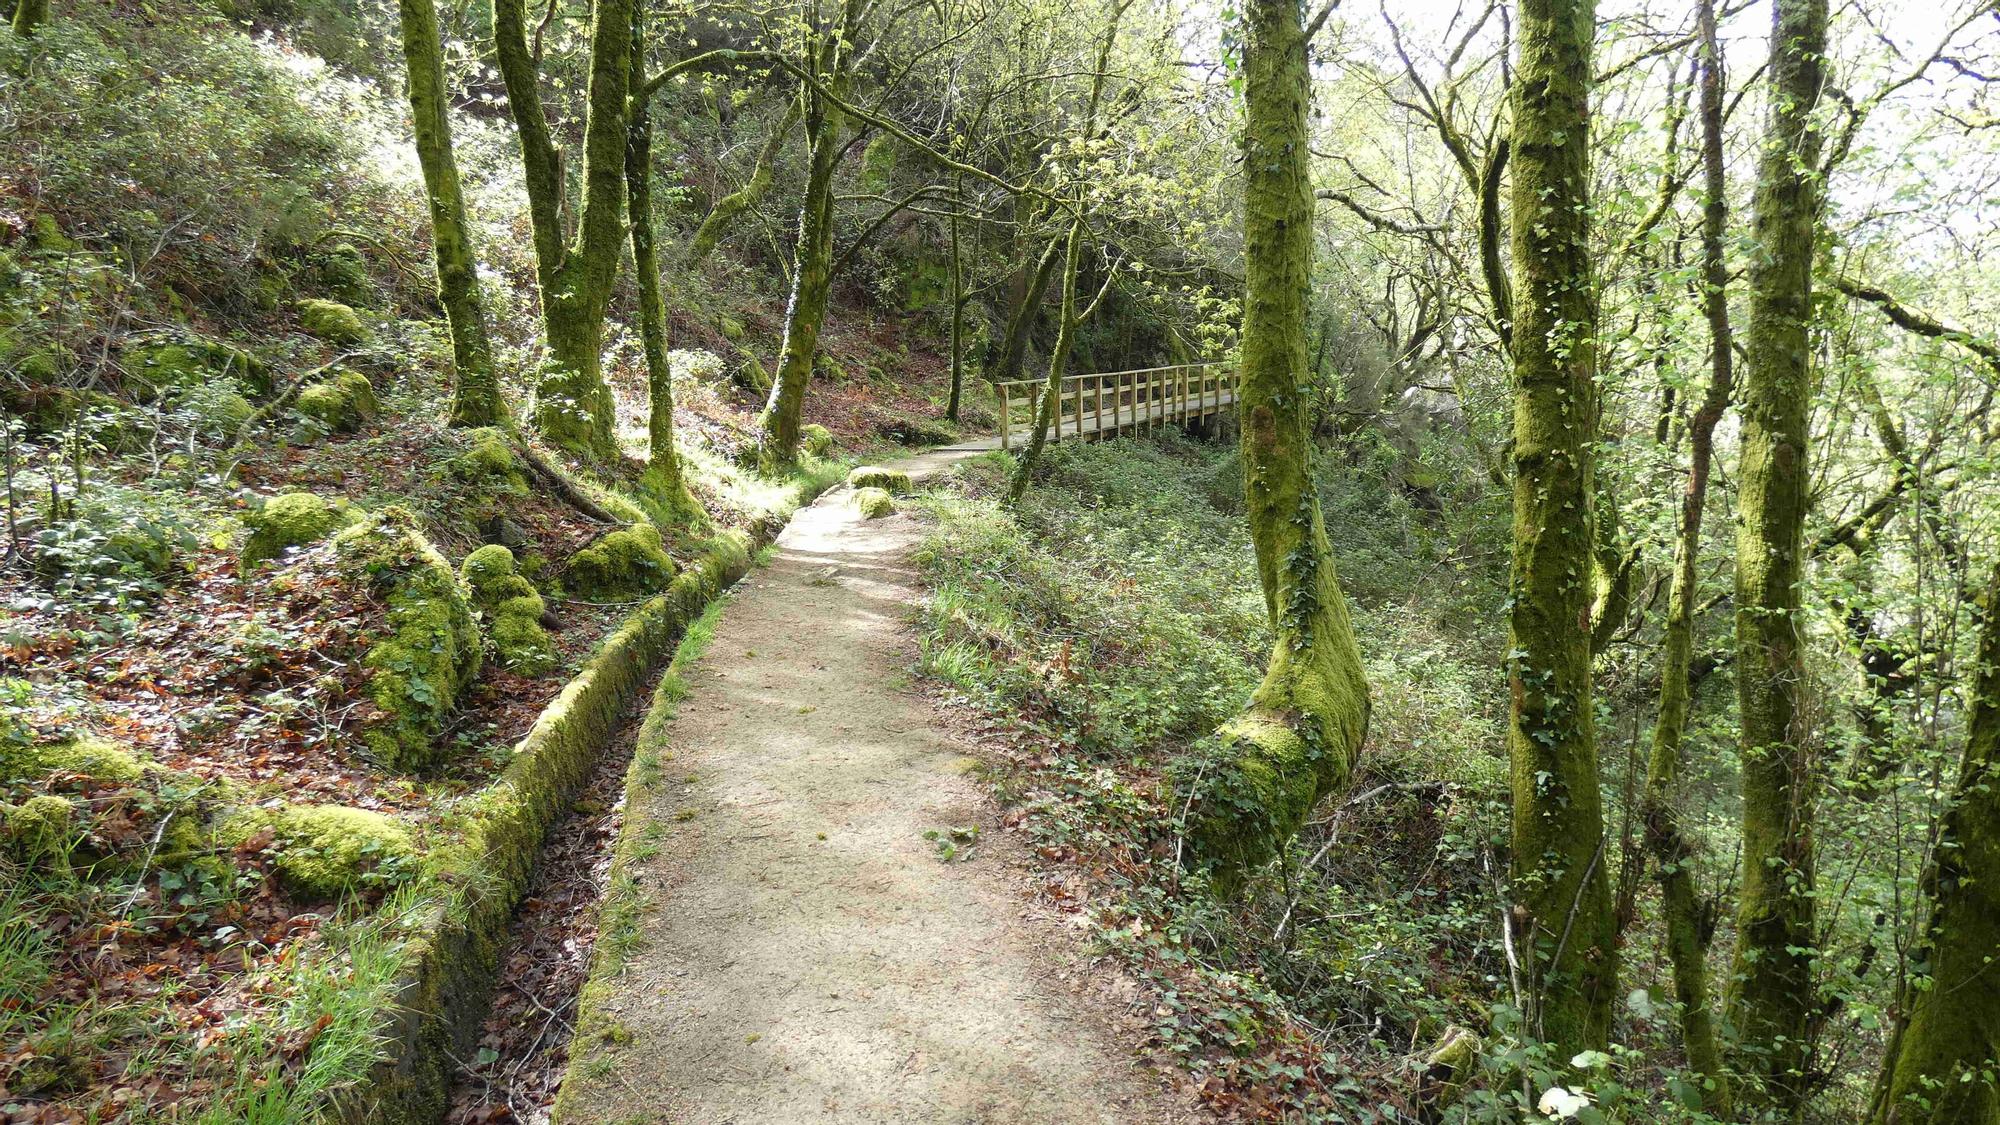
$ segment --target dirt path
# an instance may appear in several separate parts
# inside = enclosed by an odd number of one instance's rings
[[[779,541],[776,560],[738,587],[670,731],[669,783],[658,788],[650,818],[666,829],[659,854],[640,868],[650,897],[641,950],[631,957],[613,1007],[632,1041],[570,1072],[571,1121],[741,1123],[849,1121],[966,1123],[1171,1122],[1200,1119],[1134,1063],[1100,989],[1105,970],[1087,965],[1074,938],[1034,912],[1019,890],[1019,866],[981,790],[963,774],[971,762],[907,684],[912,655],[902,623],[921,588],[906,558],[920,531],[908,515],[863,522],[840,490],[799,514]],[[924,832],[978,824],[983,842],[971,862],[945,863]],[[945,451],[903,463],[920,474],[965,454]]]

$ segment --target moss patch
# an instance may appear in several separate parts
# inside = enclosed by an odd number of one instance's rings
[[[315,299],[300,300],[297,307],[302,328],[309,334],[336,346],[360,346],[369,342],[371,334],[359,315],[351,306],[334,301]]]
[[[823,458],[832,452],[834,445],[834,436],[825,426],[813,423],[801,426],[800,433],[801,448],[809,455]]]
[[[371,385],[365,376],[351,370],[341,372],[331,379],[307,386],[299,394],[295,407],[299,413],[317,421],[331,432],[353,432],[378,415],[379,405]]]
[[[0,811],[4,811],[4,834],[8,849],[22,862],[59,871],[68,871],[70,853],[78,842],[75,824],[75,806],[66,798],[42,793],[17,806],[0,806]]]
[[[268,829],[271,834],[270,852],[284,889],[296,898],[315,901],[338,899],[363,890],[393,886],[408,879],[417,869],[416,845],[408,828],[385,814],[346,806],[324,805],[261,810],[236,818],[225,827],[224,835],[239,841],[249,839]]]
[[[395,768],[419,770],[438,765],[446,749],[437,743],[445,722],[463,692],[476,679],[481,663],[481,642],[468,591],[449,564],[418,530],[414,516],[404,509],[391,508],[336,535],[336,549],[344,567],[356,573],[388,606],[388,632],[370,647],[363,661],[372,673],[368,690],[378,712],[363,734],[372,753]]]
[[[240,570],[247,572],[263,561],[280,558],[289,549],[316,542],[362,518],[345,499],[329,500],[313,493],[295,492],[272,497],[260,508],[246,515],[243,522],[252,530],[239,557]]]
[[[0,783],[17,784],[21,783],[40,784],[59,773],[101,781],[134,782],[145,776],[147,767],[134,753],[112,742],[86,735],[80,735],[53,742],[23,745],[0,744]]]
[[[130,350],[125,355],[123,367],[127,375],[141,380],[152,390],[195,387],[219,380],[231,381],[241,392],[259,395],[268,393],[272,386],[272,377],[269,367],[248,351],[219,341],[194,337],[180,340],[151,342]]]
[[[903,495],[911,490],[912,482],[908,472],[876,466],[860,466],[851,471],[847,478],[848,485],[857,490],[864,488],[878,488],[892,495]]]
[[[896,513],[896,504],[889,492],[877,487],[865,487],[854,490],[851,502],[864,518],[871,519],[881,518]]]
[[[598,600],[616,600],[650,593],[665,588],[674,578],[673,562],[666,552],[659,530],[649,523],[635,523],[630,526],[609,532],[570,558],[564,581],[568,589],[581,597]]]

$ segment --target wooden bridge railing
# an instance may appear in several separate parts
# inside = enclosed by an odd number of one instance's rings
[[[1237,369],[1214,362],[1117,372],[1077,374],[1061,378],[1050,438],[1060,442],[1067,432],[1071,437],[1108,436],[1143,426],[1188,421],[1212,415],[1233,407],[1238,383]],[[1012,432],[1019,423],[1031,438],[1041,404],[1049,389],[1045,378],[997,382],[1001,448],[1012,448]]]

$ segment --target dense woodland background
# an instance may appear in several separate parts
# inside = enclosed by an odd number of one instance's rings
[[[426,895],[531,721],[625,614],[866,460],[991,431],[995,382],[1216,360],[1243,370],[1242,425],[980,457],[908,505],[929,521],[920,670],[1007,758],[991,779],[1042,862],[1041,882],[1146,989],[1150,1056],[1225,1119],[2000,1122],[2000,809],[1987,770],[2000,748],[2000,308],[1999,14],[1985,1],[1653,0],[1202,5],[1158,0],[819,0],[813,3],[16,0],[0,49],[0,373],[6,492],[0,746],[0,1115],[20,1121],[311,1121],[365,1082]],[[460,1077],[456,1121],[532,1114],[560,1075],[567,1024],[504,1005]],[[588,956],[592,890],[569,911],[586,936],[552,958],[546,996],[573,993]]]

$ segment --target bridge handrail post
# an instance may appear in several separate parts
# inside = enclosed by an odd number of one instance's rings
[[[1001,437],[1001,449],[1006,450],[1011,449],[1011,406],[1009,390],[1006,382],[1002,381],[996,385],[999,394]]]

